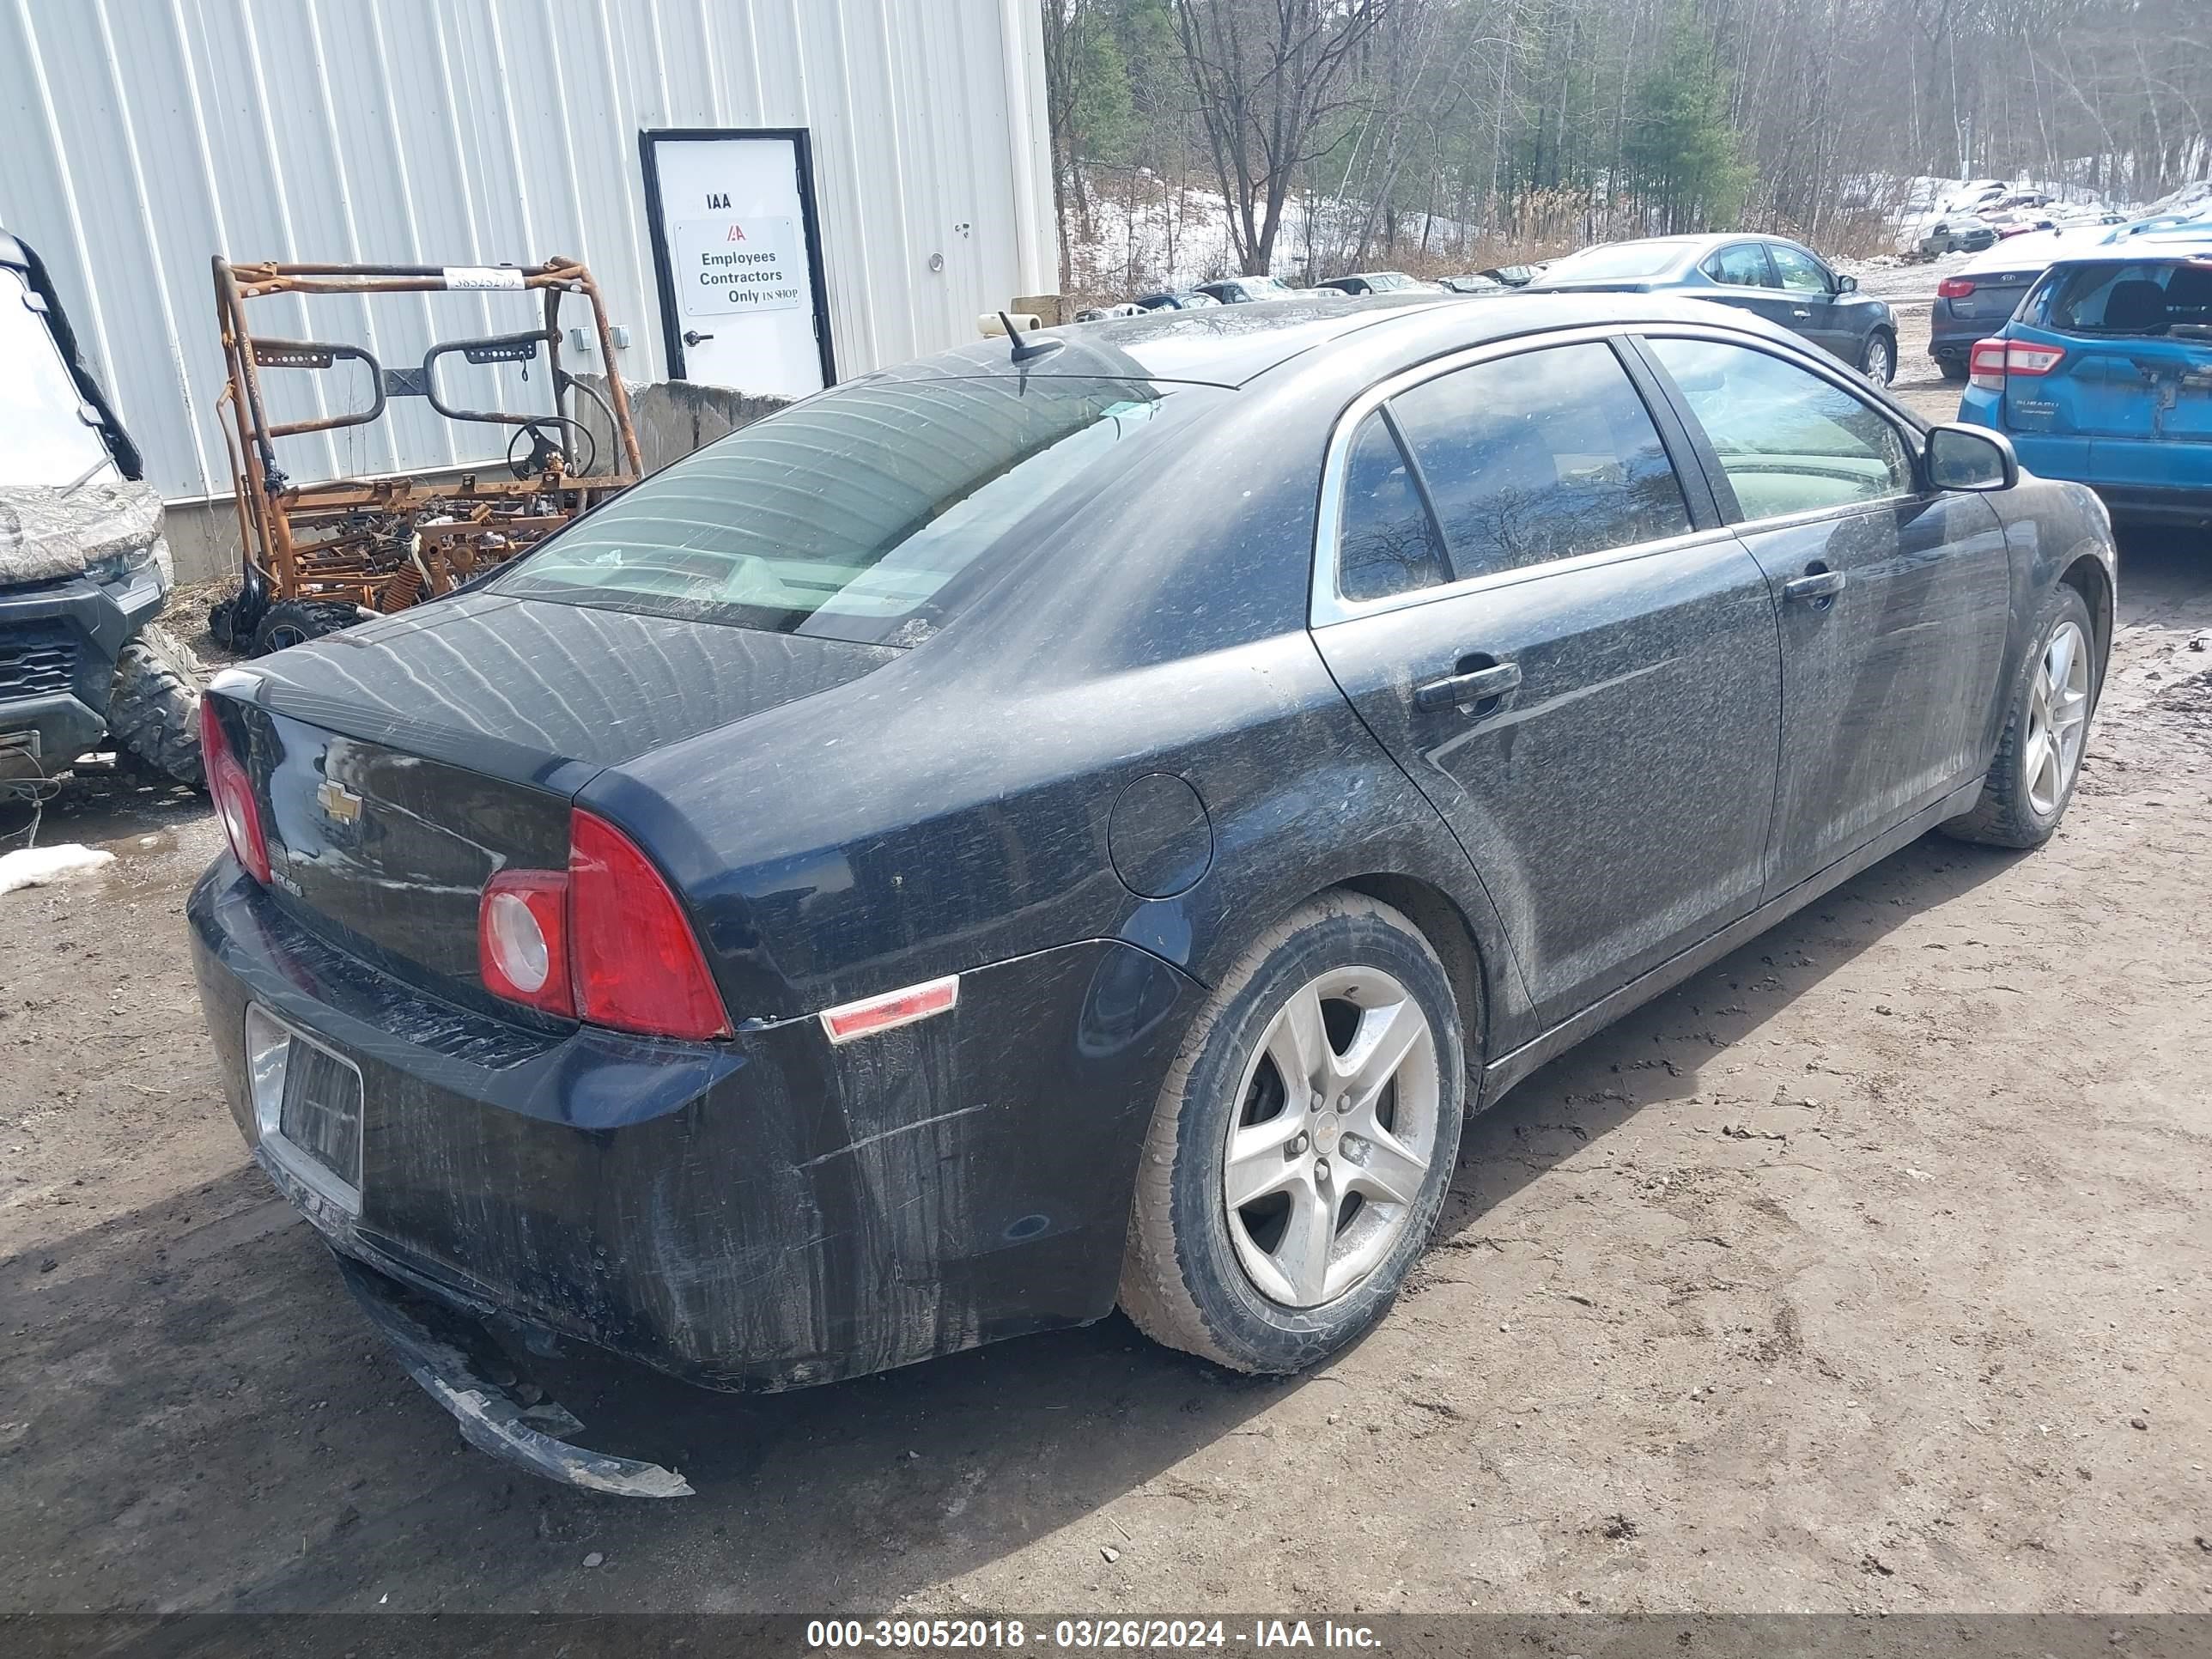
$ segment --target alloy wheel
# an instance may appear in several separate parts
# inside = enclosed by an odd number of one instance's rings
[[[1869,340],[1867,349],[1864,371],[1868,379],[1875,386],[1887,387],[1893,378],[1894,368],[1890,344],[1885,337],[1876,336]]]
[[[1411,1220],[1437,1148],[1441,1085],[1436,1036],[1421,1006],[1396,979],[1377,969],[1335,969],[1304,985],[1276,1012],[1244,1076],[1223,1156],[1223,1194],[1231,1238],[1245,1274],[1260,1294],[1281,1305],[1308,1309],[1334,1300],[1365,1280],[1390,1253]]]
[[[2021,757],[2029,805],[2040,817],[2056,813],[2077,769],[2085,740],[2089,705],[2089,675],[2087,643],[2077,623],[2068,620],[2055,630],[2045,648],[2031,690],[2027,733]]]

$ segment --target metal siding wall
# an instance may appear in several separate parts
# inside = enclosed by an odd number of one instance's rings
[[[171,499],[228,494],[229,472],[216,401],[223,384],[208,268],[210,256],[460,264],[572,255],[587,261],[632,343],[618,368],[635,385],[667,374],[636,142],[641,127],[810,128],[830,312],[842,375],[859,374],[969,338],[978,313],[1050,285],[1053,249],[1036,0],[0,0],[0,222],[35,245],[51,264],[88,349],[147,456],[150,477]],[[354,340],[392,366],[413,365],[434,337],[536,326],[538,309],[510,296],[471,295],[254,302],[267,332]],[[280,455],[296,477],[424,468],[493,459],[501,449],[403,402],[376,425],[283,442]],[[335,412],[368,396],[365,378],[334,374],[267,376],[276,418]],[[453,397],[532,396],[516,373],[447,367],[440,383]]]

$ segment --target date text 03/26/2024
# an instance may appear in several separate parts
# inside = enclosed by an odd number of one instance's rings
[[[1243,1648],[1257,1650],[1330,1650],[1343,1651],[1376,1651],[1381,1643],[1370,1626],[1299,1619],[1257,1619],[1233,1623],[1223,1620],[1097,1617],[1059,1619],[1049,1623],[1007,1619],[829,1620],[809,1621],[805,1636],[811,1651],[1007,1650],[1028,1648],[1066,1651],[1137,1650],[1169,1651]]]

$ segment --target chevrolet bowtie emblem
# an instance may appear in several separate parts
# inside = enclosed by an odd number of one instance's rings
[[[325,815],[336,823],[350,823],[359,818],[362,799],[333,781],[325,780],[317,789],[316,797]]]

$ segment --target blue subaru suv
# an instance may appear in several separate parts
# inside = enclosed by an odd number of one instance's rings
[[[2212,221],[2127,227],[2094,248],[2074,251],[2045,271],[2002,331],[1973,345],[1960,419],[2006,433],[2025,466],[2042,476],[2081,482],[2097,490],[2116,520],[2212,527]]]

